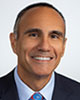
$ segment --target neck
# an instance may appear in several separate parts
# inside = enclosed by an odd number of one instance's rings
[[[37,91],[41,90],[49,81],[51,77],[52,73],[48,75],[38,75],[30,73],[29,73],[26,71],[20,70],[18,67],[18,74],[21,80],[32,89],[32,90]]]

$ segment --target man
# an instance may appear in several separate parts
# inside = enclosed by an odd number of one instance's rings
[[[53,71],[55,70],[55,69],[58,65],[64,53],[66,41],[67,40],[65,36],[65,20],[63,16],[56,8],[49,4],[45,3],[37,3],[39,4],[34,4],[29,6],[21,11],[18,15],[14,26],[14,32],[10,34],[10,38],[11,44],[13,51],[18,57],[18,63],[16,68],[10,73],[6,76],[2,77],[0,80],[0,100],[80,100],[80,83],[78,83],[61,75],[60,75]]]

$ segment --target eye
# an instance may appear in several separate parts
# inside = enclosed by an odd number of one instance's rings
[[[54,39],[56,39],[60,37],[55,34],[51,34],[51,38]]]
[[[32,37],[38,37],[38,34],[36,33],[30,33],[29,36]]]

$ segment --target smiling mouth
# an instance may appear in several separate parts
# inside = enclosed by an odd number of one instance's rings
[[[49,61],[53,59],[53,57],[35,57],[33,56],[32,58],[39,61]]]

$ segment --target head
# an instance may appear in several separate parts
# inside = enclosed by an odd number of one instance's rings
[[[14,31],[10,35],[11,44],[14,52],[18,57],[18,73],[21,75],[23,73],[30,75],[35,75],[42,76],[51,75],[51,73],[52,73],[59,63],[64,53],[65,45],[66,41],[65,34],[65,20],[63,16],[60,11],[59,12],[56,8],[49,4],[45,3],[37,3],[39,4],[34,4],[29,6],[25,8],[18,14],[14,27]]]

